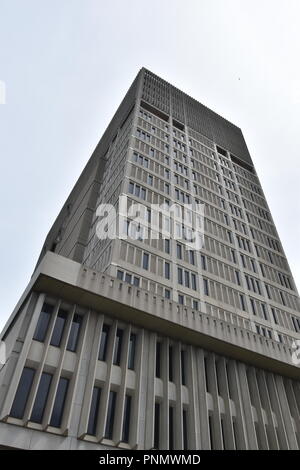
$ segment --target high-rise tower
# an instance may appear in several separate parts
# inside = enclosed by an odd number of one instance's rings
[[[257,175],[240,129],[147,70],[142,69],[130,88],[48,234],[32,278],[0,337],[6,348],[6,361],[0,370],[0,443],[3,447],[54,449],[122,448],[143,449],[300,449],[300,370],[298,358],[300,339],[300,305],[297,290]],[[138,222],[132,213],[124,219],[115,237],[99,238],[99,207],[110,203],[108,214],[120,213],[120,198],[127,195],[125,210],[130,211],[136,202],[144,207]],[[188,241],[200,207],[204,207],[202,248],[194,246]],[[106,217],[108,233],[116,220]],[[177,218],[187,207],[186,218],[179,223]],[[148,231],[155,217],[156,230]],[[154,205],[165,209],[156,215]]]

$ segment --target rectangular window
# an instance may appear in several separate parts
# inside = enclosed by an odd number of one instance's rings
[[[135,358],[136,340],[136,334],[132,333],[130,335],[129,345],[128,360],[128,369],[134,370]]]
[[[45,339],[49,324],[52,312],[53,312],[54,307],[50,304],[44,303],[43,307],[38,320],[35,332],[33,338],[35,340],[43,342]]]
[[[155,449],[159,449],[160,441],[160,405],[159,403],[155,403],[154,422],[154,447]]]
[[[99,350],[98,359],[102,361],[106,361],[107,352],[109,333],[110,329],[109,325],[105,324],[103,324],[100,341],[100,345]]]
[[[92,435],[96,435],[98,416],[100,402],[101,390],[99,387],[94,387],[93,390],[92,398],[89,417],[88,423],[87,434]]]
[[[173,382],[173,347],[171,346],[169,346],[169,381]]]
[[[114,420],[115,416],[116,400],[117,395],[115,391],[110,391],[109,398],[107,413],[106,423],[105,430],[105,438],[110,439],[114,438],[113,437]]]
[[[165,244],[165,252],[169,254],[170,252],[170,240],[168,239],[166,239],[164,240]]]
[[[63,377],[59,378],[59,382],[55,399],[54,405],[50,422],[50,425],[54,427],[60,427],[63,415],[65,402],[67,394],[69,382],[69,380]]]
[[[207,279],[203,279],[204,289],[204,293],[205,295],[209,295],[209,286],[208,281]]]
[[[169,289],[165,289],[165,297],[166,299],[170,299],[170,290]]]
[[[178,282],[181,286],[183,283],[183,272],[182,268],[177,267],[179,268],[177,268],[178,278]]]
[[[149,254],[145,253],[143,255],[143,269],[148,270],[149,268]]]
[[[160,342],[156,342],[156,377],[159,378],[161,377],[161,344]]]
[[[186,362],[185,364],[186,356],[186,352],[183,350],[181,350],[181,377],[182,385],[186,385]]]
[[[174,448],[174,409],[173,407],[169,407],[169,450],[173,450]]]
[[[130,426],[131,405],[131,397],[130,395],[126,395],[125,397],[124,410],[123,422],[122,437],[122,441],[125,442],[129,442]]]
[[[186,450],[188,449],[188,440],[187,423],[187,412],[184,408],[183,411],[183,417],[182,415],[183,421],[183,449]]]
[[[74,352],[76,351],[82,322],[83,319],[81,315],[75,314],[73,318],[67,346],[67,350]]]
[[[191,286],[193,290],[196,290],[197,289],[196,280],[196,275],[192,273],[191,274]]]
[[[170,279],[170,263],[166,262],[165,263],[165,277],[166,279]]]
[[[33,380],[35,374],[35,370],[31,368],[24,367],[18,386],[14,400],[11,408],[10,415],[15,418],[22,419],[24,414],[28,398],[31,388]]]
[[[190,286],[190,279],[189,272],[185,270],[184,272],[185,286],[189,288]]]
[[[66,322],[68,314],[65,310],[60,309],[57,316],[54,327],[51,340],[50,343],[52,346],[58,347],[60,346]]]
[[[241,308],[242,310],[246,311],[245,299],[244,298],[243,294],[240,294],[240,298]]]
[[[182,259],[182,246],[179,244],[177,244],[177,257],[178,259]]]
[[[123,271],[118,270],[117,273],[117,279],[121,280],[122,282],[123,278],[123,273],[124,275]]]
[[[206,257],[203,255],[201,255],[201,265],[203,270],[206,270],[207,268],[206,261]]]
[[[42,373],[39,384],[34,404],[30,420],[37,423],[41,423],[43,419],[44,412],[46,404],[51,383],[52,379],[52,375],[48,373]]]
[[[119,366],[120,364],[121,356],[122,344],[123,334],[123,330],[121,329],[117,329],[115,340],[114,354],[113,359],[113,364]]]

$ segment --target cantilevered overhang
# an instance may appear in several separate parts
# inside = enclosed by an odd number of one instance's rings
[[[32,291],[45,293],[102,313],[173,338],[255,366],[267,370],[295,379],[300,379],[300,367],[293,365],[291,351],[287,346],[265,338],[251,331],[236,326],[201,312],[185,307],[144,290],[127,284],[117,279],[90,269],[80,264],[56,254],[48,252],[43,259],[25,291],[19,303],[4,329],[4,334],[23,303]]]

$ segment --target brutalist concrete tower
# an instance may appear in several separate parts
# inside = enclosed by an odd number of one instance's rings
[[[298,293],[256,172],[240,129],[147,70],[141,69],[73,189],[47,236],[32,278],[0,336],[6,355],[0,370],[0,445],[4,448],[43,449],[300,449],[300,306]],[[203,217],[202,248],[190,244],[194,222]],[[134,207],[144,207],[136,219]],[[116,220],[125,211],[121,225]],[[188,215],[178,223],[183,211]],[[159,213],[153,207],[164,207]]]

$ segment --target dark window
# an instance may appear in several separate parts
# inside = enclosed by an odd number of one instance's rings
[[[99,351],[98,359],[102,361],[106,361],[107,350],[108,344],[108,340],[110,328],[109,325],[105,324],[103,324],[101,335]]]
[[[143,255],[143,268],[146,270],[148,270],[149,266],[149,254],[145,253]]]
[[[52,312],[54,307],[50,304],[44,303],[43,307],[38,320],[35,332],[33,338],[35,340],[43,342],[45,339],[49,324]]]
[[[128,363],[128,368],[132,370],[134,370],[135,357],[136,341],[136,334],[132,333],[131,332],[129,344]]]
[[[178,283],[182,285],[183,283],[183,272],[182,268],[177,267],[179,268],[177,268],[178,274]]]
[[[196,281],[196,275],[192,273],[191,276],[191,286],[193,290],[197,290]]]
[[[173,382],[173,347],[171,346],[169,346],[169,381]]]
[[[123,271],[118,270],[117,273],[117,279],[122,280],[123,280],[123,273],[124,275]]]
[[[177,244],[177,257],[178,259],[182,259],[182,246],[179,244]]]
[[[180,305],[184,305],[184,296],[180,294],[178,294],[178,302]]]
[[[67,350],[74,352],[76,351],[80,332],[82,321],[82,316],[77,314],[75,314],[73,318],[67,346]]]
[[[169,254],[170,252],[170,241],[169,239],[165,239],[165,252]]]
[[[169,289],[165,289],[165,297],[166,299],[170,299],[170,290]]]
[[[69,381],[69,380],[63,377],[59,378],[59,382],[55,399],[54,405],[50,422],[50,425],[54,427],[60,427],[63,415],[65,402],[68,389]]]
[[[10,414],[11,417],[22,419],[23,417],[26,405],[31,388],[35,372],[35,370],[27,367],[26,366],[23,370],[19,383],[15,397],[13,403]]]
[[[44,412],[46,404],[51,383],[52,379],[52,375],[48,373],[42,373],[39,384],[34,404],[30,420],[37,423],[41,423],[43,419]]]
[[[183,410],[183,449],[186,450],[188,449],[188,445],[187,428],[187,412],[184,408]]]
[[[160,405],[159,403],[155,403],[154,425],[154,447],[155,449],[159,449],[160,435]]]
[[[174,448],[174,409],[173,407],[169,407],[169,450],[173,450]]]
[[[244,298],[243,294],[240,294],[241,309],[245,311],[246,311],[245,299]]]
[[[156,344],[156,377],[159,378],[161,377],[161,344],[162,343],[158,342]]]
[[[170,279],[170,264],[167,262],[165,262],[165,277],[166,279]]]
[[[186,385],[186,354],[184,350],[181,350],[181,373],[182,385]]]
[[[125,396],[124,413],[123,422],[122,437],[122,441],[125,442],[129,442],[130,425],[131,405],[131,398],[130,394]]]
[[[121,353],[122,348],[123,330],[119,329],[117,329],[115,341],[114,355],[113,358],[113,364],[118,365],[120,365]]]
[[[99,406],[100,402],[101,390],[99,387],[94,387],[93,390],[91,405],[88,424],[87,433],[90,435],[96,435],[96,432],[98,417]]]
[[[134,277],[133,280],[133,284],[134,286],[139,287],[140,279],[138,277]]]
[[[204,287],[204,293],[205,295],[209,295],[209,288],[208,281],[207,279],[203,279]]]
[[[63,310],[59,310],[55,323],[50,344],[59,348],[63,334],[64,328],[65,326],[68,313],[67,312]]]
[[[115,391],[110,391],[109,398],[107,413],[106,423],[105,430],[105,437],[108,439],[112,439],[113,435],[114,421],[115,413],[116,401],[116,397],[117,395]]]

